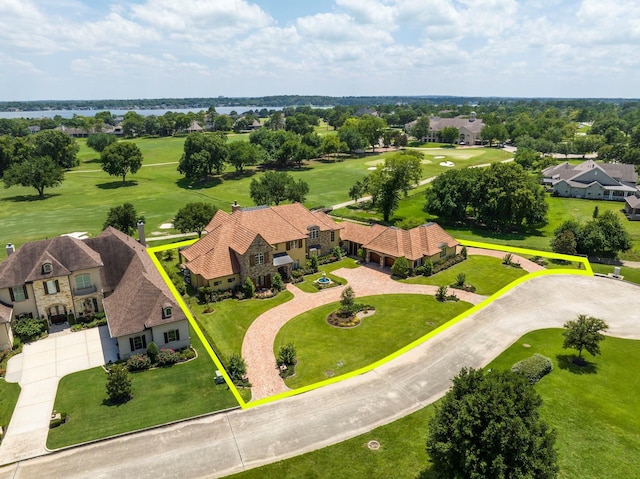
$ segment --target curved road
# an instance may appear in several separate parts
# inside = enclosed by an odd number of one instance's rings
[[[219,477],[320,448],[355,436],[404,416],[435,401],[447,391],[451,379],[463,366],[478,367],[485,365],[526,332],[542,328],[561,327],[564,322],[582,313],[594,315],[609,322],[611,336],[640,339],[640,290],[637,286],[604,278],[560,275],[532,279],[512,290],[491,304],[404,355],[363,375],[316,390],[259,407],[228,412],[45,456],[0,468],[0,478],[56,478],[117,477],[122,479],[148,477]]]

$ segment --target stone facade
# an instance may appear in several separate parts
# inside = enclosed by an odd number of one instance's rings
[[[318,255],[325,255],[330,254],[334,247],[339,246],[340,242],[340,236],[338,231],[319,231],[318,238],[306,240],[308,246],[307,251],[312,248],[318,248]],[[333,242],[331,239],[333,233]]]
[[[61,277],[53,277],[45,281],[37,281],[33,283],[33,287],[35,299],[40,315],[48,318],[50,323],[52,316],[65,315],[74,311],[74,302],[68,277],[63,276]],[[45,283],[52,285],[57,284],[59,292],[48,294],[45,289]]]
[[[241,278],[250,277],[257,289],[263,287],[268,288],[271,286],[272,276],[277,272],[277,268],[273,266],[273,248],[260,236],[256,236],[254,241],[243,256],[238,257],[241,270]],[[262,255],[263,261],[261,265],[257,260],[256,255]]]

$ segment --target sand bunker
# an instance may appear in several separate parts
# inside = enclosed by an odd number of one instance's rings
[[[446,162],[440,162],[439,165],[445,167],[453,167],[455,166],[453,162],[449,161],[444,161]]]
[[[445,158],[445,156],[434,156],[434,159],[441,159]]]

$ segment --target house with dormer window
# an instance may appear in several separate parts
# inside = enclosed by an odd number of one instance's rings
[[[285,205],[242,208],[235,203],[230,214],[219,209],[205,229],[207,234],[191,246],[180,251],[192,283],[196,287],[210,286],[215,290],[228,290],[240,285],[249,277],[258,288],[270,288],[275,274],[279,273],[284,280],[290,277],[292,270],[304,265],[310,256],[329,254],[333,248],[340,245],[340,226],[323,212],[309,210],[299,203]]]
[[[97,237],[81,240],[67,236],[27,243],[15,251],[12,245],[7,246],[8,257],[0,264],[0,348],[10,347],[12,340],[10,324],[25,317],[47,319],[50,325],[62,323],[105,312],[110,335],[117,341],[120,358],[125,359],[132,354],[144,352],[149,343],[154,342],[161,348],[179,349],[190,345],[190,338],[188,320],[175,301],[169,289],[149,257],[144,246],[125,234],[113,228],[108,228]]]

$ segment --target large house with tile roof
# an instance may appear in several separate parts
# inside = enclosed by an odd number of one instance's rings
[[[566,162],[542,170],[543,182],[552,188],[553,194],[557,196],[580,198],[624,201],[627,197],[635,195],[638,191],[636,184],[638,176],[633,165],[627,164],[607,163],[599,164],[590,159],[578,165],[573,165]]]
[[[454,143],[470,145],[482,144],[481,132],[484,125],[483,120],[477,119],[474,111],[467,117],[443,118],[431,115],[429,118],[429,131],[428,135],[420,139],[420,141],[427,142],[442,142],[440,132],[446,127],[453,127],[457,129],[460,134]],[[405,124],[405,132],[410,133],[412,129],[416,124],[417,120]]]
[[[349,254],[357,254],[358,250],[362,249],[365,261],[376,263],[383,267],[392,265],[398,257],[405,257],[408,261],[411,268],[418,267],[428,260],[435,262],[456,254],[459,244],[453,237],[437,224],[432,222],[407,230],[379,225],[368,226],[349,222],[342,223],[341,238],[343,242],[343,246]]]
[[[181,251],[192,285],[198,288],[207,286],[219,291],[232,289],[241,285],[249,277],[258,288],[270,288],[275,274],[279,273],[284,280],[289,279],[292,270],[305,265],[308,257],[327,254],[340,244],[340,226],[322,211],[311,211],[298,203],[283,205],[242,208],[235,204],[230,214],[219,209],[205,229],[207,234],[195,243]]]
[[[66,322],[72,314],[74,318],[88,317],[103,311],[106,315],[110,336],[117,341],[120,358],[125,359],[133,354],[145,351],[148,344],[154,342],[161,348],[179,349],[191,345],[188,320],[155,267],[144,246],[122,232],[110,227],[97,237],[81,240],[66,235],[25,244],[15,251],[10,244],[7,249],[8,256],[0,265],[0,345],[12,342],[9,325],[13,321],[28,317],[46,318],[50,324]]]

